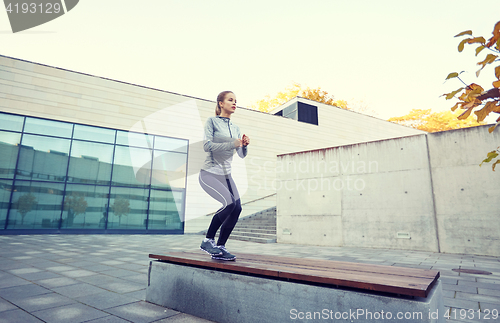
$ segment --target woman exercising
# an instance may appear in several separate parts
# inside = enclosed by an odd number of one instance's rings
[[[232,123],[230,119],[236,108],[236,97],[232,91],[224,91],[217,96],[216,116],[209,118],[205,125],[205,135],[204,150],[208,154],[199,176],[199,182],[203,189],[212,197],[221,203],[222,207],[215,213],[207,232],[206,237],[201,244],[200,249],[211,255],[213,259],[226,260],[233,260],[237,258],[226,250],[225,244],[237,222],[242,209],[238,191],[231,175],[231,163],[235,149],[241,158],[246,157],[250,140],[245,134],[241,135],[239,127]],[[217,244],[214,239],[219,227],[220,231]]]

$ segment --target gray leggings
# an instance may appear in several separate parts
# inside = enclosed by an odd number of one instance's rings
[[[213,217],[207,233],[206,238],[210,239],[214,239],[216,232],[220,227],[220,233],[217,245],[225,245],[225,244],[237,222],[242,209],[239,194],[235,184],[230,174],[226,175],[217,175],[201,169],[199,177],[199,181],[202,188],[212,197],[221,203],[222,203],[222,207],[217,211]]]

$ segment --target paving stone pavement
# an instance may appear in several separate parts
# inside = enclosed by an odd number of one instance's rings
[[[0,235],[0,323],[59,322],[77,323],[82,322],[104,323],[125,322],[206,323],[210,321],[149,303],[144,301],[149,260],[148,254],[172,251],[197,251],[203,235],[178,235]],[[338,247],[327,247],[281,244],[262,244],[231,240],[226,244],[231,253],[238,254],[238,252],[333,260],[439,270],[441,274],[446,309],[450,317],[447,322],[500,322],[500,317],[494,318],[494,313],[500,312],[500,257],[494,257],[460,254],[443,254],[430,252],[381,249]],[[487,275],[461,273],[451,270],[456,268],[482,270],[491,273]]]

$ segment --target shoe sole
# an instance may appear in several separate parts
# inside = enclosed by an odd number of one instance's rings
[[[222,255],[222,252],[218,254],[214,254],[207,251],[208,250],[202,249],[200,246],[200,250],[201,250],[212,256],[218,256]]]
[[[236,259],[236,257],[232,258],[226,258],[214,256],[212,256],[212,259],[218,260],[229,261],[235,261]]]

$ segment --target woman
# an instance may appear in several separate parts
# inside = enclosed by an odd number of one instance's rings
[[[245,158],[250,140],[245,134],[241,135],[239,128],[229,120],[236,109],[236,97],[232,91],[224,91],[217,96],[216,116],[209,118],[205,125],[205,136],[204,149],[208,154],[199,176],[199,182],[203,189],[213,198],[222,203],[222,207],[215,213],[207,232],[206,237],[199,248],[211,255],[213,259],[226,260],[236,260],[235,256],[229,253],[225,247],[226,242],[238,220],[241,209],[240,196],[231,175],[231,163],[235,149],[241,158]],[[219,240],[215,243],[215,234],[220,227]]]

